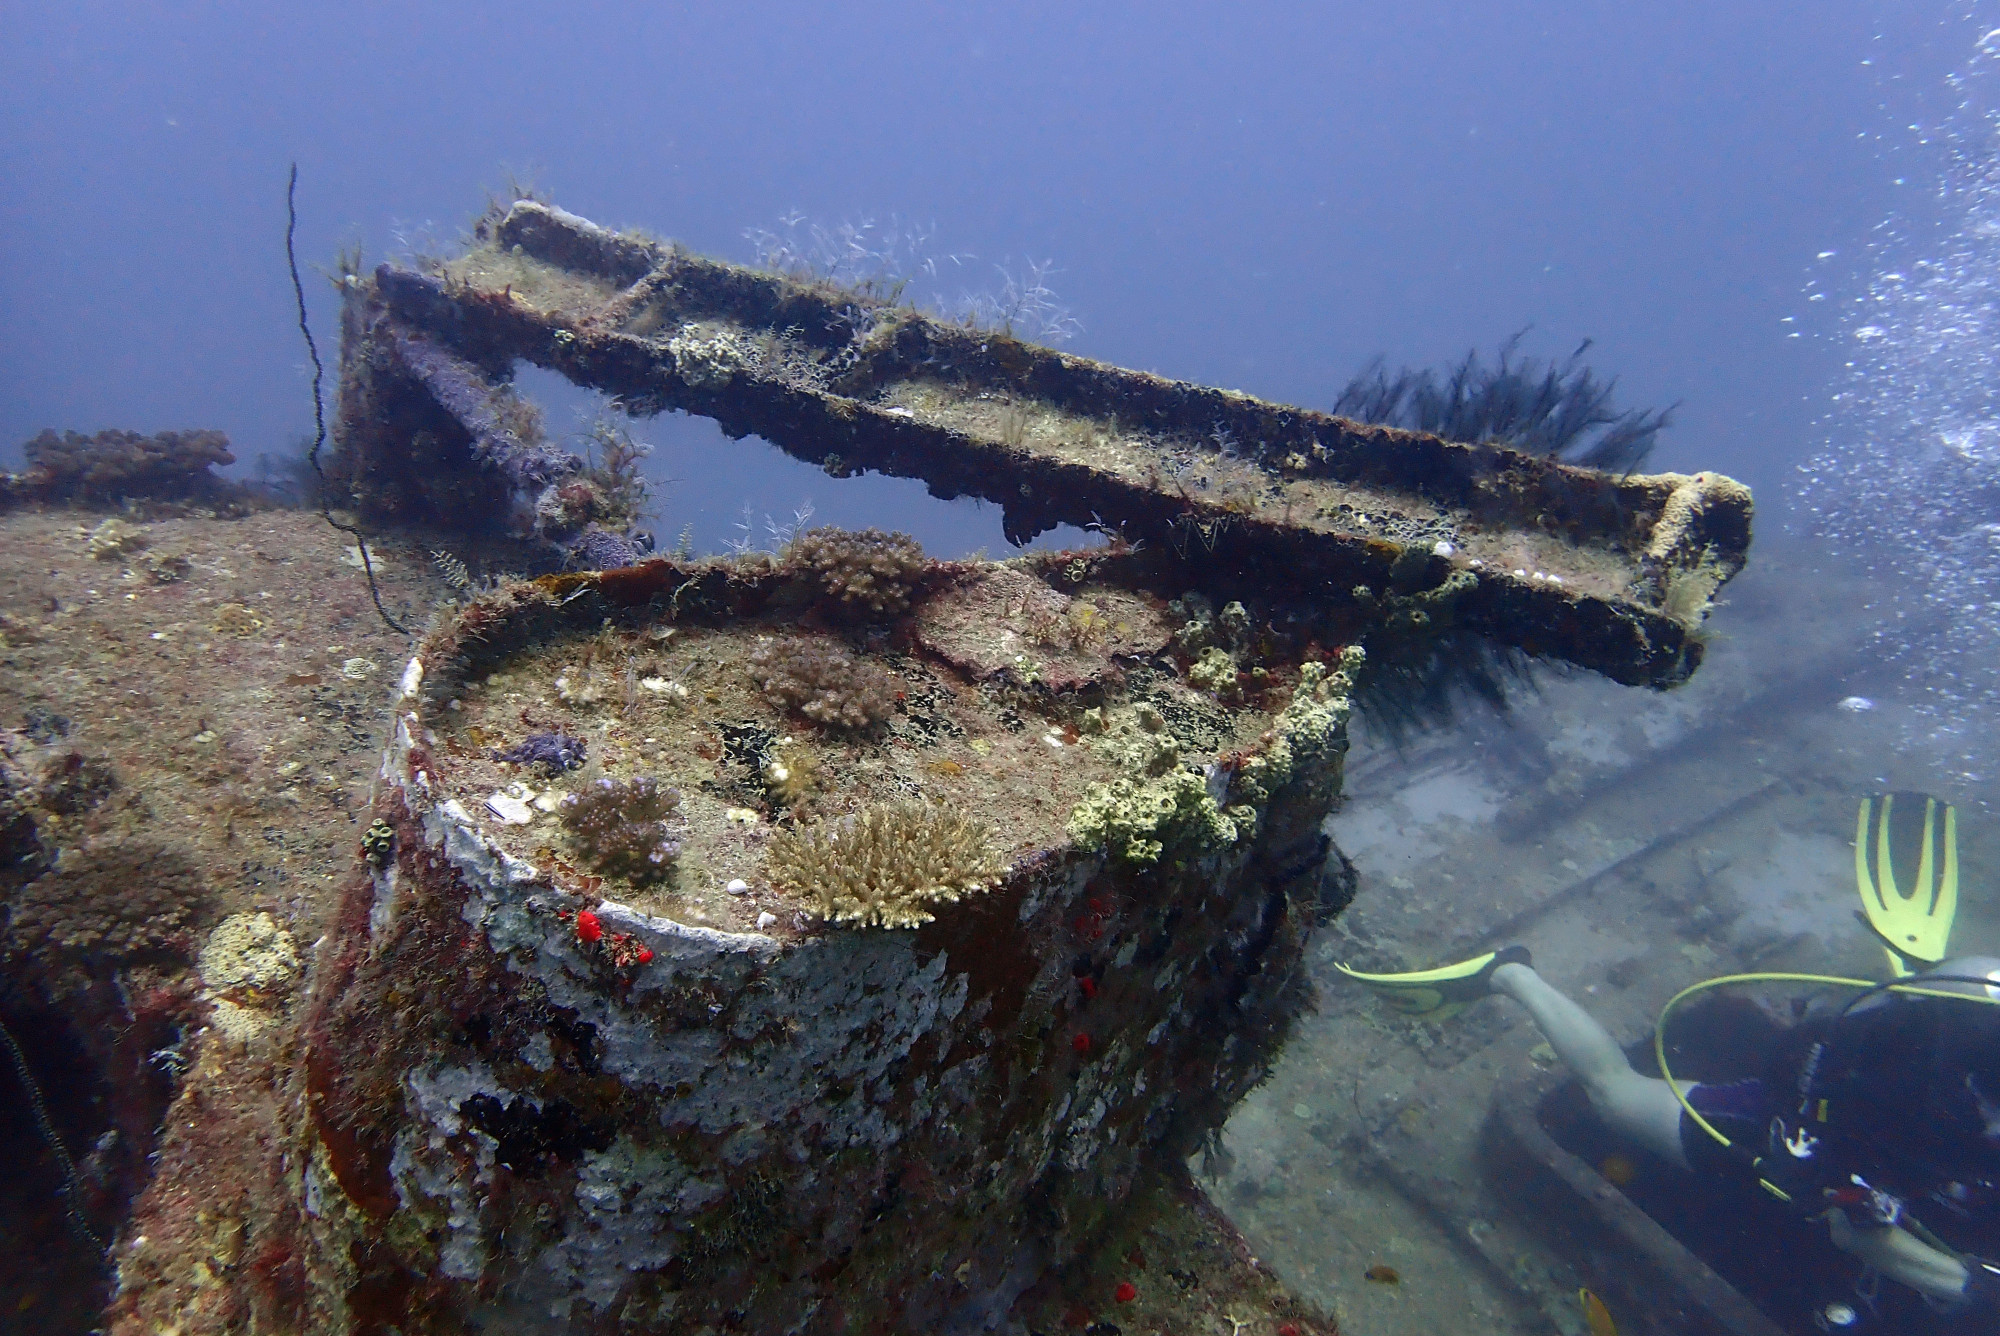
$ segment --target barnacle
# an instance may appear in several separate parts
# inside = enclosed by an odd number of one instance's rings
[[[1007,871],[991,845],[991,828],[951,808],[912,801],[873,805],[853,816],[774,834],[770,844],[768,872],[775,886],[811,899],[818,914],[831,921],[898,928],[917,926],[934,918],[926,907],[935,902],[952,902],[986,889]]]
[[[787,639],[762,641],[749,657],[750,671],[764,696],[774,705],[829,727],[857,731],[870,728],[888,718],[894,709],[897,680],[888,672],[825,642]]]
[[[885,533],[875,528],[852,531],[823,527],[804,531],[790,541],[783,556],[788,564],[815,573],[827,595],[851,612],[894,615],[907,608],[911,590],[928,565],[918,541],[903,533]]]

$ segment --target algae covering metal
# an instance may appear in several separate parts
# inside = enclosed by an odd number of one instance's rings
[[[1237,1316],[1324,1332],[1239,1254],[1201,1263],[1207,1285],[1169,1279],[1230,1237],[1212,1211],[1175,1224],[1179,1166],[1261,1076],[1304,997],[1299,963],[1307,933],[1343,890],[1326,884],[1323,820],[1339,790],[1352,653],[1324,650],[1284,617],[1208,619],[1213,644],[1194,643],[1201,616],[1115,584],[1116,558],[912,566],[900,612],[855,614],[798,558],[671,563],[513,584],[477,599],[429,637],[406,669],[371,857],[324,952],[304,1035],[315,1324],[325,1330],[1050,1331],[1091,1312],[1176,1327]],[[846,828],[879,802],[953,812],[983,830],[1000,873],[903,930],[829,922],[807,887],[778,877],[774,826]],[[570,797],[643,778],[674,787],[670,855],[659,865],[591,863],[598,837],[568,818]],[[794,696],[767,690],[774,645],[802,660],[841,644],[852,689],[886,692],[877,721],[857,728],[801,716]],[[1247,666],[1221,693],[1189,684],[1186,665],[1227,645]]]
[[[1741,568],[1750,539],[1750,494],[1720,474],[1612,476],[1489,445],[1460,444],[1114,367],[922,314],[855,291],[696,257],[675,245],[609,231],[548,205],[523,200],[482,220],[470,251],[425,273],[389,267],[349,278],[339,464],[366,515],[436,521],[486,514],[511,491],[553,495],[566,468],[558,453],[515,434],[504,383],[522,359],[617,396],[634,413],[677,409],[714,418],[734,437],[755,433],[838,477],[868,470],[924,479],[939,497],[977,496],[1004,506],[1009,536],[1021,541],[1060,523],[1104,526],[1177,559],[1181,581],[1229,597],[1288,594],[1312,598],[1359,630],[1390,615],[1382,599],[1434,595],[1424,613],[1537,655],[1565,659],[1631,685],[1673,686],[1700,662],[1699,621],[1715,588]]]

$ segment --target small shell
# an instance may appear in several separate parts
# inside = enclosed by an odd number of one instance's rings
[[[489,813],[502,823],[512,825],[527,825],[535,819],[536,813],[529,803],[509,793],[496,791],[486,798],[485,805]]]
[[[739,896],[747,894],[751,888],[749,883],[745,879],[737,878],[727,883],[725,889],[730,895]]]

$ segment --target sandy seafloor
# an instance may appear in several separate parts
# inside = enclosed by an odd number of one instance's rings
[[[1278,1069],[1229,1123],[1223,1154],[1203,1163],[1211,1189],[1267,1263],[1354,1334],[1584,1331],[1571,1270],[1483,1181],[1476,1150],[1495,1084],[1549,1061],[1530,1025],[1504,1002],[1487,1001],[1442,1026],[1399,1019],[1339,980],[1334,959],[1382,969],[1428,965],[1508,939],[1528,944],[1545,976],[1583,1001],[1625,1041],[1648,1033],[1658,1005],[1689,981],[1746,967],[1879,972],[1879,954],[1854,923],[1851,838],[1859,794],[1936,784],[1921,759],[1893,748],[1906,722],[1891,703],[1856,712],[1839,704],[1895,677],[1871,657],[1866,586],[1761,550],[1713,619],[1710,659],[1688,688],[1656,695],[1580,675],[1549,681],[1507,721],[1485,716],[1394,748],[1360,724],[1333,836],[1361,871],[1355,904],[1322,932],[1310,956],[1322,1004],[1301,1021]],[[321,933],[338,873],[356,855],[394,682],[409,643],[376,620],[347,540],[307,513],[268,512],[241,519],[131,517],[146,546],[94,559],[85,544],[103,514],[23,510],[0,519],[0,727],[17,729],[37,710],[70,720],[62,746],[109,758],[120,775],[115,798],[80,819],[92,837],[165,839],[207,871],[214,898],[199,917],[267,909],[305,946]],[[59,1228],[59,1213],[30,1172],[11,1175],[0,1217],[0,1326],[24,1332],[87,1331],[87,1291],[56,1274],[6,1264],[29,1255],[8,1233]],[[1967,802],[1960,946],[2000,943],[1990,877],[2000,834]],[[450,590],[424,550],[394,541],[382,547],[384,598],[417,629]],[[136,562],[138,551],[186,557],[185,577],[161,583]],[[1399,1284],[1367,1280],[1374,1266],[1394,1268]]]

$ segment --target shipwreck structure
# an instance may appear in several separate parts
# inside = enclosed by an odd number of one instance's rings
[[[440,621],[402,672],[376,811],[302,1006],[283,1182],[297,1207],[253,1222],[241,1252],[264,1261],[195,1303],[129,1278],[113,1308],[131,1331],[171,1314],[320,1332],[1206,1330],[1228,1317],[1262,1330],[1331,1331],[1260,1270],[1180,1169],[1266,1069],[1306,996],[1300,961],[1309,931],[1352,891],[1320,827],[1339,795],[1352,683],[1372,644],[1464,630],[1641,686],[1672,687],[1697,667],[1707,597],[1744,562],[1749,494],[1719,475],[1611,476],[1501,449],[1379,428],[1104,365],[804,279],[732,267],[524,200],[485,219],[472,250],[428,273],[390,267],[348,275],[335,472],[369,522],[474,526],[504,514],[585,569],[487,590]],[[522,360],[618,396],[632,412],[699,412],[843,476],[875,469],[999,503],[1018,539],[1066,522],[1100,529],[1105,546],[1003,562],[933,562],[893,535],[810,530],[770,555],[701,561],[649,557],[586,464],[543,441],[506,382]],[[200,1157],[177,1156],[137,1209],[139,1231],[202,1191]]]

